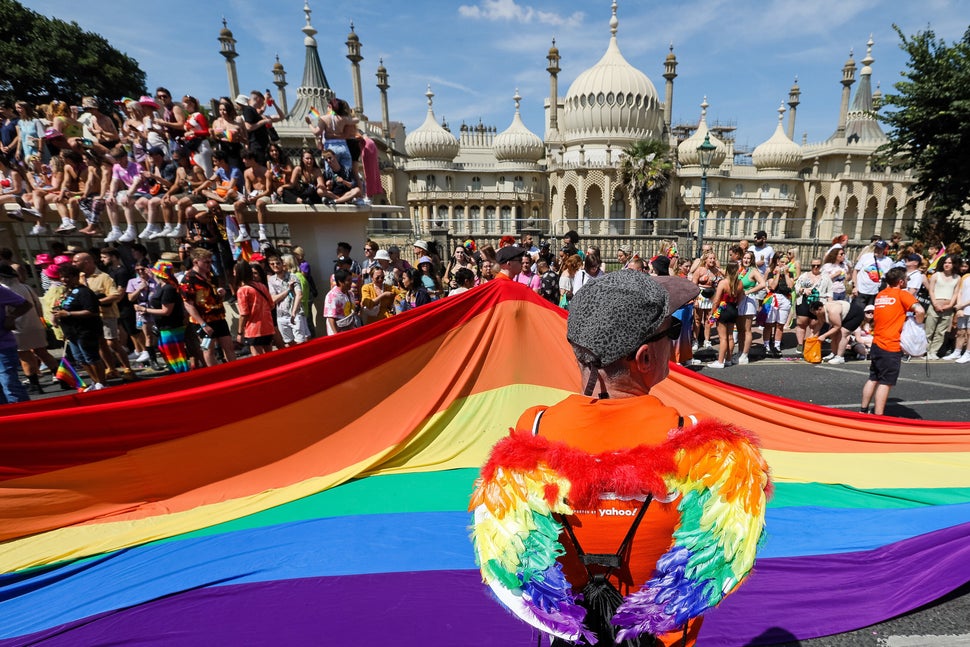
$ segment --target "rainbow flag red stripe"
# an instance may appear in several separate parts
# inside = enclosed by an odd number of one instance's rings
[[[80,390],[87,386],[66,357],[63,357],[55,374],[55,378],[71,387]]]

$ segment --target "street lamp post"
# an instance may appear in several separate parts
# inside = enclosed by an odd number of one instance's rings
[[[709,133],[707,133],[702,144],[697,149],[699,153],[699,160],[702,172],[701,181],[701,190],[699,208],[699,220],[697,240],[697,247],[695,256],[699,257],[703,246],[704,237],[706,226],[706,217],[705,202],[707,190],[707,174],[713,158],[716,148],[710,141]]]

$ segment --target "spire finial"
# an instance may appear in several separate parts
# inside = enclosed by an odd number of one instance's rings
[[[427,88],[425,95],[427,98],[429,112],[432,110],[433,98],[435,96],[431,89],[430,83]]]
[[[227,20],[225,16],[223,16],[222,19],[222,23],[224,27],[224,29],[227,29]]]
[[[518,115],[520,108],[520,102],[522,98],[519,93],[518,87],[516,88],[515,93],[513,97],[515,104],[515,110]]]
[[[613,0],[612,5],[612,16],[610,22],[611,35],[614,37],[616,36],[618,24],[617,11],[617,4],[616,0]]]
[[[779,122],[779,126],[781,125],[783,118],[783,116],[786,111],[785,104],[784,106],[784,101],[782,101],[777,110],[779,114],[778,118]]]
[[[702,109],[702,118],[706,117],[707,108],[709,107],[709,104],[707,100],[707,96],[705,95],[702,102],[700,106]]]
[[[672,53],[673,53],[674,47],[674,42],[671,40],[669,44],[669,52]]]
[[[355,28],[353,20],[351,20],[350,23],[350,30],[353,34]]]
[[[310,18],[311,14],[311,10],[308,3],[308,0],[305,0],[304,8],[306,24],[307,28],[311,26],[311,20]]]

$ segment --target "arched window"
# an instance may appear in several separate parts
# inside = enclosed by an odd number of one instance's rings
[[[514,188],[520,190],[524,188],[524,178],[521,176],[516,176],[514,179]]]
[[[426,186],[428,190],[432,190],[437,188],[436,179],[435,175],[428,175],[426,178]]]
[[[453,188],[453,180],[451,176],[446,176],[445,178],[445,182],[446,190],[451,191]]]
[[[454,229],[462,231],[467,234],[471,233],[471,223],[464,219],[464,206],[455,206],[453,211],[454,225]]]
[[[495,214],[496,210],[494,206],[486,206],[485,211],[484,223],[485,227],[485,234],[491,234],[496,232],[496,221]]]
[[[480,177],[474,176],[471,180],[471,191],[481,191],[482,185]]]
[[[743,184],[739,183],[736,183],[734,189],[734,197],[742,197],[744,194],[744,189]]]
[[[500,233],[505,234],[511,233],[513,230],[511,220],[511,207],[506,205],[501,207],[500,212],[500,220],[499,225]]]
[[[783,197],[787,197],[789,193],[789,186],[786,184],[781,184],[780,189],[780,195]]]
[[[480,218],[481,214],[481,210],[479,206],[471,206],[469,209],[469,215],[470,229],[471,233],[479,233],[483,231],[482,224]]]

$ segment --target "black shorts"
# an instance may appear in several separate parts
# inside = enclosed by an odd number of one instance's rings
[[[269,346],[272,344],[274,336],[272,335],[265,335],[258,337],[248,337],[244,338],[244,342],[246,346]]]
[[[349,150],[352,161],[356,162],[360,160],[362,148],[361,145],[361,140],[356,138],[346,139],[347,146]]]
[[[228,324],[225,319],[221,319],[205,323],[206,325],[212,328],[213,332],[211,336],[214,339],[218,339],[222,337],[230,337],[231,335]]]
[[[850,333],[856,330],[861,324],[864,318],[864,308],[855,302],[852,302],[846,315],[842,322],[841,327],[849,331]]]
[[[807,317],[811,319],[817,318],[811,314],[809,307],[807,299],[803,298],[802,302],[796,305],[795,310],[797,316],[802,317]]]
[[[870,363],[869,380],[874,381],[882,385],[893,386],[896,384],[900,371],[902,354],[901,351],[893,352],[885,350],[873,343],[870,350]]]

